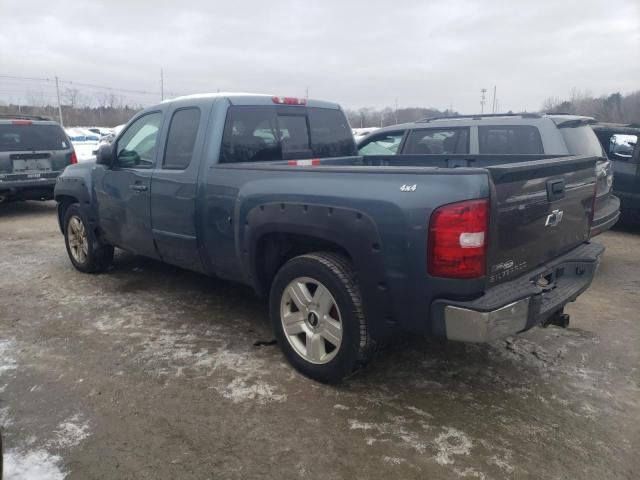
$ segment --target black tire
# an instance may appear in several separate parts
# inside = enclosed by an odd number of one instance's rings
[[[114,250],[113,246],[105,244],[98,239],[95,231],[91,228],[86,215],[77,203],[68,206],[64,216],[64,235],[67,252],[73,266],[78,270],[84,273],[94,273],[103,272],[110,268],[113,262]],[[86,233],[87,250],[84,258],[76,258],[72,252],[72,247],[70,244],[70,229],[69,225],[71,221],[76,219],[81,223]]]
[[[328,252],[317,252],[299,256],[290,260],[278,271],[271,286],[270,301],[270,316],[277,340],[289,362],[304,375],[324,383],[336,383],[353,374],[368,363],[374,350],[374,343],[370,337],[362,305],[362,300],[355,272],[349,260],[341,255]],[[309,361],[294,349],[285,333],[281,316],[281,303],[287,287],[291,282],[300,277],[305,277],[321,283],[331,294],[340,313],[342,329],[342,340],[334,356],[328,363],[316,364]]]

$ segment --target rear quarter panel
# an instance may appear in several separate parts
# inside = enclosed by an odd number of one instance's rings
[[[203,194],[204,203],[200,218],[203,226],[203,248],[209,256],[209,267],[216,275],[250,284],[254,283],[254,264],[262,259],[251,256],[260,237],[271,232],[299,233],[319,236],[343,246],[351,257],[360,277],[367,315],[378,327],[387,324],[407,330],[426,332],[428,328],[429,303],[442,291],[451,292],[453,284],[462,297],[479,293],[483,287],[483,280],[459,282],[429,278],[426,272],[427,229],[432,211],[443,204],[489,196],[487,172],[475,169],[446,170],[423,168],[418,169],[370,168],[292,167],[264,168],[260,165],[216,165],[208,169]],[[401,191],[403,185],[417,186],[414,191]]]

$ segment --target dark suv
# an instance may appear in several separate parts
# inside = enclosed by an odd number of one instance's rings
[[[500,114],[466,115],[453,117],[427,118],[416,122],[390,126],[378,130],[357,141],[360,156],[380,155],[386,156],[402,154],[463,155],[470,159],[477,155],[513,155],[552,156],[578,155],[596,156],[601,158],[597,165],[597,191],[591,236],[596,235],[611,228],[619,218],[620,200],[612,193],[613,169],[591,127],[595,122],[594,118],[574,115],[523,113],[519,114]]]
[[[62,128],[58,123],[42,117],[15,115],[10,116],[2,115],[0,119],[0,202],[8,200],[52,200],[56,179],[66,166],[78,162],[73,146]]]

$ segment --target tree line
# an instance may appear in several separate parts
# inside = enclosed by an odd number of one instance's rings
[[[543,102],[542,111],[550,113],[566,113],[590,116],[595,117],[598,121],[619,123],[640,124],[640,90],[624,95],[618,92],[598,97],[594,97],[588,93],[584,93],[574,90],[569,99],[563,100],[557,97],[549,97]]]
[[[89,126],[112,127],[125,123],[136,113],[142,109],[139,107],[117,106],[83,107],[73,106],[61,106],[64,127],[83,126]],[[40,116],[59,121],[59,112],[56,106],[46,106],[0,105],[0,115],[12,115],[16,114]]]
[[[595,117],[599,121],[610,122],[640,124],[640,90],[626,95],[619,92],[596,97],[573,90],[570,99],[562,99],[558,97],[548,97],[542,104],[541,112],[578,114]],[[112,127],[126,122],[142,107],[125,105],[115,100],[101,102],[98,106],[79,106],[75,98],[68,99],[61,108],[64,126],[97,126]],[[352,127],[378,127],[415,121],[427,117],[454,116],[459,113],[455,111],[416,107],[395,109],[390,107],[380,108],[369,107],[354,110],[346,108],[345,112]],[[14,114],[37,115],[58,120],[58,108],[50,105],[45,106],[5,105],[0,105],[0,115]]]

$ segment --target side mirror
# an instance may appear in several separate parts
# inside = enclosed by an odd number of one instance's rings
[[[101,145],[98,150],[96,156],[96,163],[110,167],[114,164],[114,157],[112,145]]]

